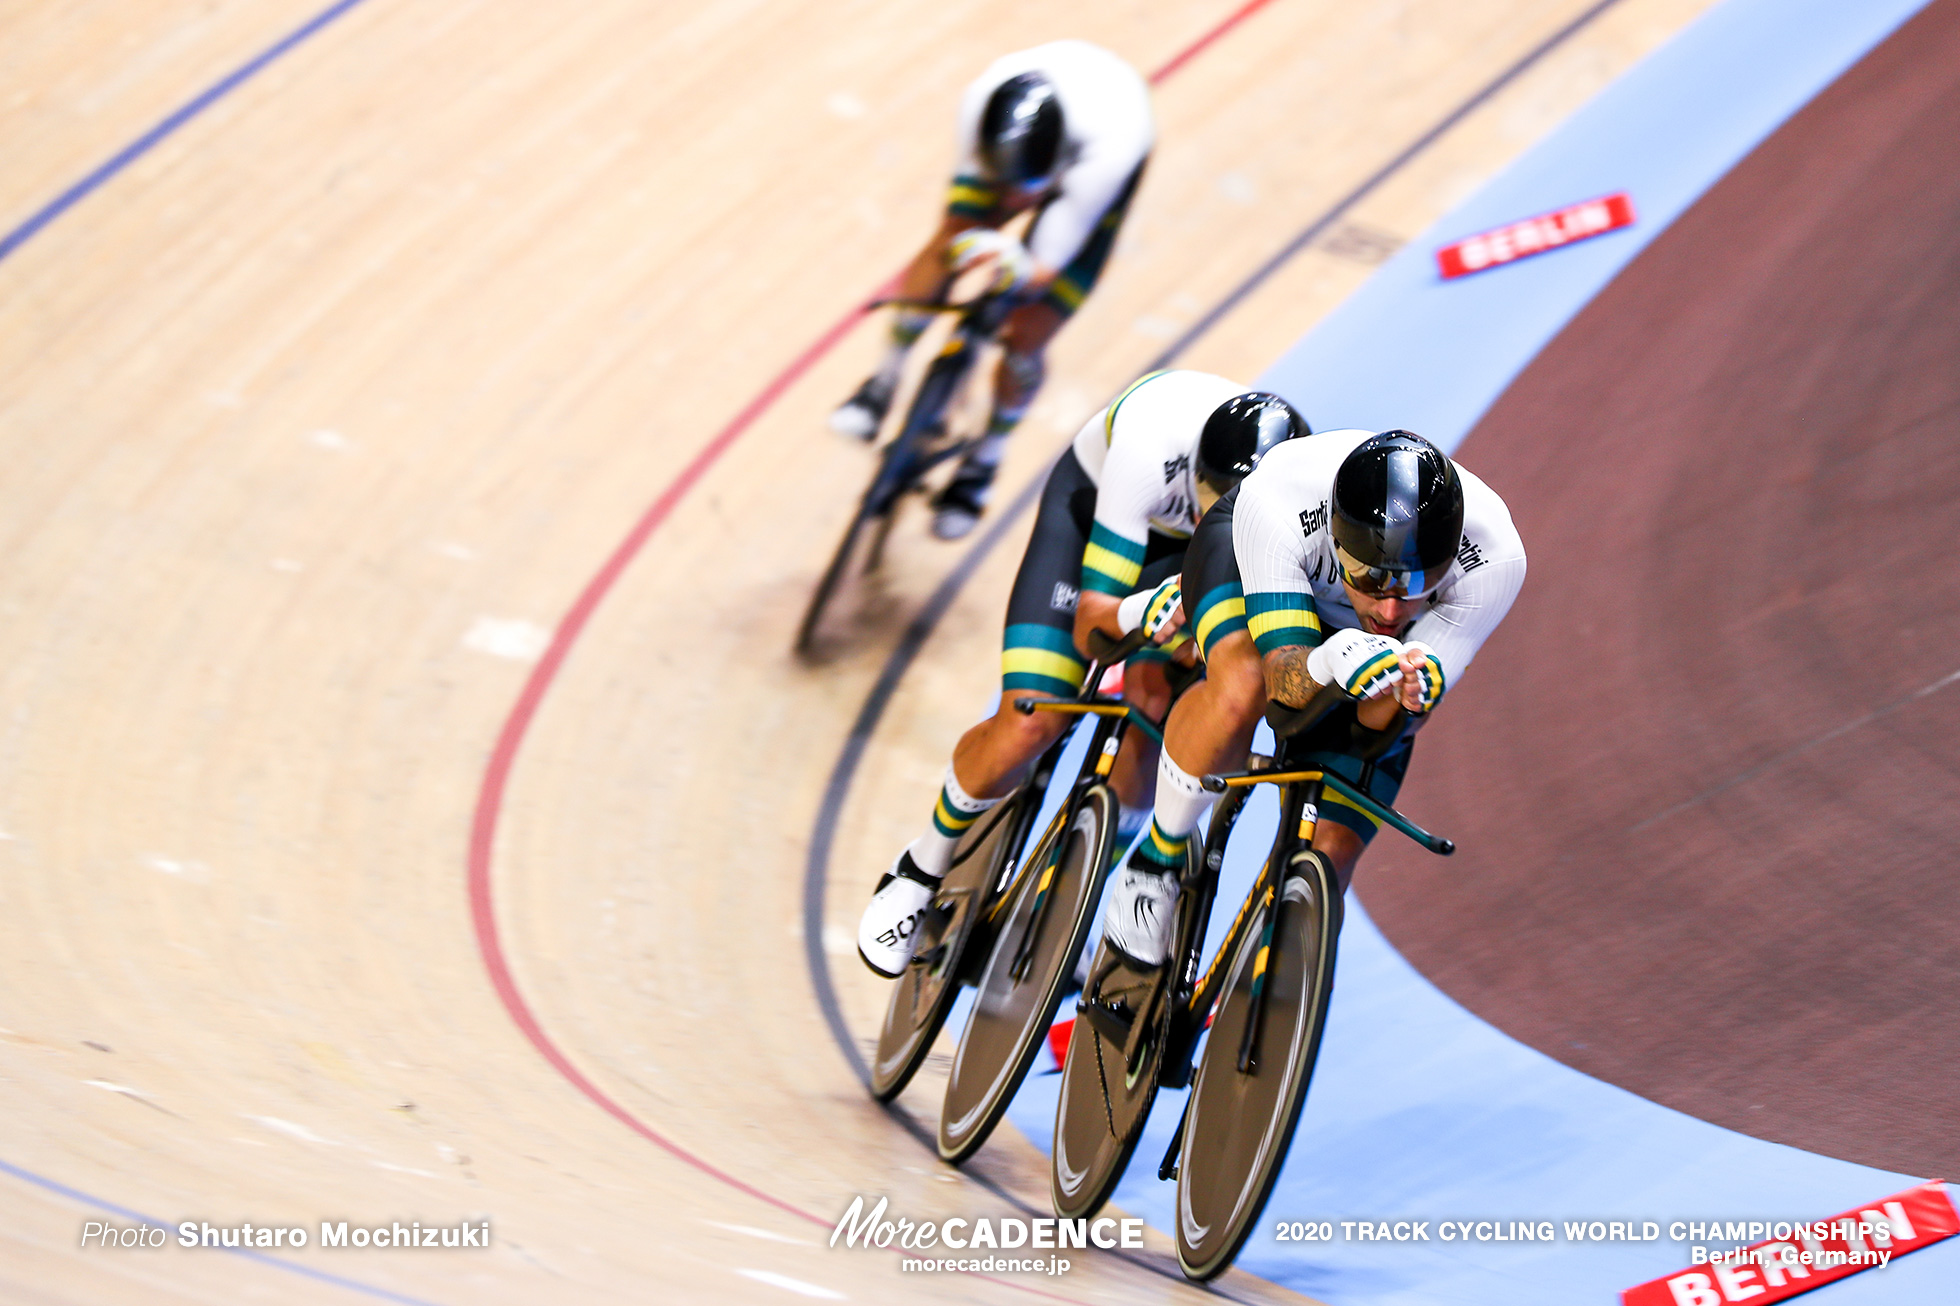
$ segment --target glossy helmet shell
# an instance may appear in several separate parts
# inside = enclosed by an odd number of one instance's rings
[[[1456,556],[1462,536],[1464,498],[1461,479],[1453,462],[1429,441],[1411,432],[1397,429],[1381,432],[1363,441],[1344,459],[1333,480],[1331,531],[1335,544],[1363,566],[1404,576],[1411,594],[1432,589]]]
[[[1064,137],[1062,106],[1050,81],[1036,73],[1021,73],[1005,81],[992,92],[984,108],[980,125],[979,154],[992,180],[1007,185],[1020,185],[1050,175],[1059,159]]]
[[[1196,450],[1195,469],[1198,482],[1221,496],[1242,480],[1269,450],[1285,440],[1313,434],[1307,422],[1283,397],[1267,392],[1249,392],[1233,396],[1215,409],[1206,420]]]

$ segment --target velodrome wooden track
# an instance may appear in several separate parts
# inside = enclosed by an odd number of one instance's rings
[[[916,1216],[1001,1214],[1045,1192],[1039,1154],[1005,1135],[963,1177],[943,1169],[863,1093],[826,1033],[800,964],[803,845],[833,753],[889,643],[889,631],[817,670],[786,655],[797,611],[867,464],[819,430],[873,347],[863,326],[789,388],[683,496],[602,597],[513,748],[507,729],[544,640],[687,461],[895,265],[930,224],[945,176],[956,87],[998,51],[1074,33],[1156,70],[1234,13],[1234,5],[844,4],[537,4],[362,0],[240,83],[0,259],[0,1188],[0,1296],[23,1303],[395,1299],[437,1301],[792,1300],[799,1284],[864,1300],[1188,1299],[1161,1256],[1085,1258],[1061,1281],[900,1276],[889,1255],[818,1248],[852,1195],[885,1193]],[[1052,380],[1006,471],[1022,483],[1084,414],[1326,207],[1590,6],[1573,0],[1272,0],[1158,87],[1160,149],[1106,283],[1053,350]],[[196,95],[320,12],[304,3],[109,2],[0,12],[0,230],[16,226]],[[1366,251],[1412,234],[1701,9],[1706,0],[1618,0],[1430,147],[1205,336],[1183,361],[1249,377],[1367,275]],[[921,818],[951,740],[989,696],[1007,549],[965,590],[883,722],[840,826],[828,938],[843,940],[872,876]],[[489,1252],[304,1252],[286,1261],[345,1283],[206,1252],[79,1251],[88,1198],[171,1222],[493,1221]],[[923,595],[954,558],[913,526],[892,544]],[[836,945],[847,1018],[867,1031],[884,992]],[[510,769],[486,812],[486,771],[502,736]],[[1288,1296],[1238,1274],[1220,1285],[1244,1301]],[[469,894],[472,831],[489,841]]]

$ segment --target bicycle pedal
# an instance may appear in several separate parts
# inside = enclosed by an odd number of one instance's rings
[[[1126,1004],[1109,1004],[1096,1000],[1084,998],[1077,1003],[1077,1014],[1087,1020],[1090,1026],[1107,1041],[1118,1047],[1126,1047],[1136,1020],[1134,1012],[1129,1011]]]

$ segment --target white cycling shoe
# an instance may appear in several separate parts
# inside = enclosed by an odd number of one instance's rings
[[[1161,966],[1168,957],[1174,925],[1174,911],[1179,892],[1178,877],[1171,871],[1140,870],[1127,864],[1117,875],[1105,911],[1103,940],[1143,967]]]
[[[875,439],[891,403],[894,387],[884,384],[875,376],[866,380],[850,398],[832,412],[828,420],[829,429],[838,434],[868,443]]]
[[[920,869],[907,851],[902,852],[892,868],[881,880],[860,921],[857,939],[859,955],[870,970],[888,980],[901,974],[913,955],[918,930],[941,882]]]

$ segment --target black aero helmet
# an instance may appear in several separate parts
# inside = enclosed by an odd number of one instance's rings
[[[1010,77],[992,92],[982,113],[979,136],[979,153],[992,181],[1017,186],[1050,175],[1060,156],[1064,133],[1062,107],[1051,83],[1040,74],[1029,72]]]
[[[1460,548],[1465,501],[1461,479],[1452,461],[1425,438],[1399,428],[1373,435],[1352,450],[1335,473],[1330,528],[1347,581],[1363,592],[1380,595],[1398,590],[1410,596],[1426,593],[1438,586]]]
[[[1306,420],[1282,397],[1268,392],[1248,392],[1231,397],[1213,411],[1204,423],[1196,451],[1195,470],[1198,484],[1221,496],[1248,475],[1269,450],[1287,439],[1313,434]]]

